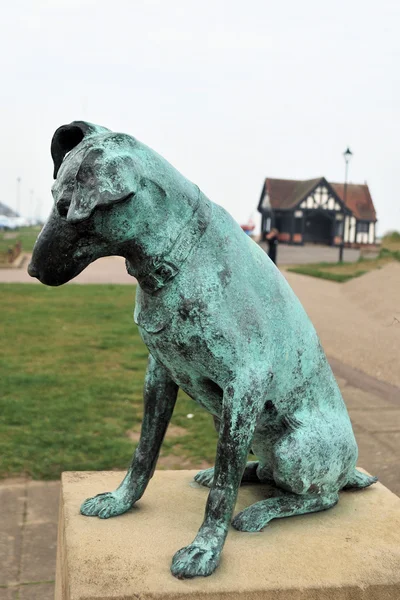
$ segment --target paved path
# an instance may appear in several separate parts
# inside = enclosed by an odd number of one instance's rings
[[[54,596],[54,587],[58,510],[59,482],[35,482],[18,479],[5,481],[0,487],[0,600],[52,600]]]
[[[108,257],[97,260],[93,263],[82,273],[70,283],[92,283],[127,284],[131,283],[135,280],[126,273],[124,258],[118,257]],[[295,246],[280,245],[278,251],[278,263],[282,266],[292,264],[300,264],[316,262],[337,262],[339,249],[330,247],[317,245]],[[36,279],[31,278],[27,273],[27,267],[29,260],[29,255],[27,255],[21,268],[14,269],[10,268],[0,269],[0,283],[39,283]],[[359,251],[354,249],[344,249],[344,261],[356,261],[359,257]]]
[[[337,283],[287,272],[285,276],[306,310],[318,333],[325,351],[329,355],[352,367],[381,380],[400,387],[400,370],[399,366],[400,346],[400,263],[391,263],[386,267],[344,284]]]
[[[288,265],[325,262],[338,262],[339,258],[339,248],[320,245],[289,246],[281,243],[278,247],[277,256],[277,261],[279,266]],[[344,249],[343,260],[346,262],[350,262],[357,261],[360,255],[360,251],[356,249],[352,249]],[[267,248],[267,244],[262,243],[260,247]]]
[[[134,278],[128,275],[125,266],[125,260],[121,257],[114,256],[99,259],[90,265],[79,275],[73,280],[65,285],[82,284],[131,284],[137,282]],[[29,261],[29,255],[27,255],[22,267],[14,269],[12,268],[0,268],[0,283],[28,283],[39,284],[38,280],[29,276],[27,272],[27,268]]]
[[[49,600],[53,598],[54,590],[59,486],[59,482],[37,482],[19,479],[6,481],[0,484],[0,600]],[[359,465],[379,476],[381,482],[400,496],[400,390],[361,373],[332,358],[331,363],[348,407],[359,446]]]

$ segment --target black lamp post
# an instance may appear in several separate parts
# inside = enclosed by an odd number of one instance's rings
[[[347,198],[347,188],[348,172],[348,168],[349,162],[353,154],[348,146],[343,154],[345,161],[345,176],[344,185],[343,200],[345,207],[347,206],[346,202]],[[342,230],[341,241],[339,249],[339,262],[343,262],[344,239],[345,227],[345,215],[344,213],[342,224],[343,222]]]

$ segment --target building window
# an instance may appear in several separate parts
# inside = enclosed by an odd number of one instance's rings
[[[343,235],[343,225],[344,225],[343,221],[336,221],[336,236],[342,237]]]
[[[369,231],[369,223],[367,222],[358,222],[357,225],[357,232],[360,233],[368,233]]]

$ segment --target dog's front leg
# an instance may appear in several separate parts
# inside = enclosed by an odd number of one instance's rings
[[[98,516],[102,518],[107,518],[121,514],[130,509],[136,501],[141,498],[154,471],[162,442],[175,406],[178,387],[161,364],[150,355],[146,374],[144,392],[144,412],[140,440],[133,457],[130,468],[120,486],[113,492],[104,493],[88,499],[81,505],[81,514],[88,516]]]
[[[204,521],[193,543],[177,552],[173,559],[171,569],[173,575],[179,578],[191,578],[197,576],[209,576],[219,564],[220,556],[230,524],[240,484],[261,406],[262,398],[261,388],[258,377],[251,374],[242,375],[235,382],[227,386],[223,398],[223,406],[215,466],[214,478],[207,502]]]

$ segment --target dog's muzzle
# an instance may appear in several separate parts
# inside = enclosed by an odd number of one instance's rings
[[[28,266],[28,273],[31,277],[40,279],[39,278],[39,273],[35,266],[31,263]]]

